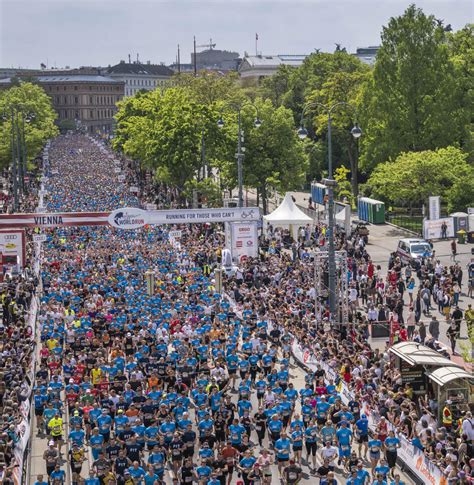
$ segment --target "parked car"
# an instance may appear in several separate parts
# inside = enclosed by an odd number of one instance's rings
[[[413,239],[408,238],[399,240],[397,248],[396,254],[400,259],[403,264],[409,264],[413,265],[415,261],[423,258],[424,257],[431,257],[433,253],[432,247],[427,240],[421,239]]]

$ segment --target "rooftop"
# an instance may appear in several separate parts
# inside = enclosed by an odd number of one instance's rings
[[[297,67],[301,65],[307,56],[308,55],[295,55],[280,54],[276,55],[265,55],[249,56],[245,56],[244,60],[252,67],[270,67],[282,65],[282,64]]]
[[[37,76],[36,81],[40,83],[55,83],[53,82],[62,83],[68,82],[75,83],[85,82],[92,83],[106,83],[123,84],[122,81],[117,80],[110,77],[105,76],[93,75],[56,75],[52,76]],[[11,84],[11,78],[0,79],[0,84]]]
[[[107,71],[110,74],[127,74],[148,75],[171,76],[175,73],[168,67],[164,65],[148,64],[136,63],[138,62],[131,63],[127,63],[123,61],[113,66],[108,68]]]

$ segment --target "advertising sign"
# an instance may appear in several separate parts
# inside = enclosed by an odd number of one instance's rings
[[[449,217],[435,220],[424,220],[423,227],[424,231],[423,232],[425,239],[440,239],[442,236],[442,228],[443,222],[447,225],[446,237],[455,237],[454,228],[454,222],[453,218]]]
[[[432,220],[436,220],[440,218],[440,196],[432,196],[430,197],[429,198],[429,219]]]
[[[109,215],[108,220],[109,224],[116,228],[125,229],[136,229],[142,227],[148,223],[147,211],[141,210],[143,209],[124,207],[126,208],[121,208],[114,211]]]
[[[219,222],[223,222],[246,221],[244,222],[256,221],[260,219],[260,212],[258,208],[220,208],[216,209],[205,209],[171,210],[149,211],[149,224],[167,224]]]
[[[47,240],[47,235],[45,234],[36,234],[34,235],[33,236],[33,242],[38,243],[42,242],[46,242]]]
[[[139,188],[135,186],[131,186],[130,188],[129,186],[129,192],[132,193],[139,193]]]
[[[26,256],[25,251],[25,234],[24,230],[0,230],[0,252],[2,253],[4,266],[11,267],[18,265],[23,268]]]
[[[121,173],[121,168],[119,167],[115,167],[114,169],[114,173],[118,174]]]
[[[182,231],[180,230],[169,231],[169,237],[171,237],[175,239],[180,239],[182,236]]]
[[[256,222],[260,220],[260,212],[258,208],[234,208],[174,210],[154,210],[146,211],[136,208],[121,208],[111,212],[88,212],[42,213],[0,214],[0,229],[4,228],[47,227],[109,225],[131,229],[148,224],[153,225],[191,223],[236,222]],[[131,227],[124,222],[128,213],[137,215],[134,219],[147,221]],[[118,221],[123,222],[123,226],[117,224],[114,219],[121,213],[125,218],[118,217]]]
[[[233,257],[240,261],[247,259],[249,257],[255,258],[258,254],[258,240],[257,227],[256,223],[232,223],[232,251]]]
[[[126,175],[119,175],[118,177],[118,181],[120,182],[124,182],[126,179]]]

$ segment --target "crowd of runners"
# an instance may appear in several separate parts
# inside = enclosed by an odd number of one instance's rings
[[[318,325],[314,317],[314,272],[309,241],[324,238],[324,227],[301,232],[300,244],[283,251],[277,235],[268,235],[259,261],[247,261],[233,276],[225,279],[225,295],[217,293],[212,271],[222,258],[223,238],[217,227],[196,225],[180,228],[183,234],[179,245],[168,239],[168,227],[148,227],[131,231],[99,226],[52,229],[43,247],[39,317],[40,345],[33,400],[38,439],[45,440],[44,473],[36,478],[36,485],[61,484],[153,485],[165,483],[212,485],[285,483],[291,485],[308,479],[308,483],[362,485],[411,483],[401,478],[396,462],[401,432],[442,468],[448,484],[469,483],[474,473],[474,422],[468,411],[458,425],[442,426],[436,422],[437,408],[433,396],[415,397],[410,386],[404,386],[387,353],[372,350],[367,339],[373,309],[386,309],[385,321],[395,318],[400,325],[399,339],[405,338],[403,321],[411,318],[396,309],[408,278],[394,261],[388,279],[371,262],[362,238],[340,236],[339,244],[348,250],[351,292],[350,324],[337,329],[324,322]],[[51,173],[48,183],[47,211],[109,211],[122,206],[137,206],[139,202],[111,169],[111,155],[85,135],[67,135],[52,141],[49,153]],[[293,338],[315,349],[319,358],[336,370],[336,380],[320,368],[308,373],[295,366],[290,350]],[[368,402],[377,418],[377,430],[371,431],[361,406]],[[339,394],[342,381],[353,389],[355,398],[346,405]],[[148,295],[145,271],[155,272],[155,294]],[[121,173],[133,174],[133,166],[124,162]],[[169,194],[161,197],[162,203],[175,197]],[[420,334],[416,328],[409,334],[406,339]]]

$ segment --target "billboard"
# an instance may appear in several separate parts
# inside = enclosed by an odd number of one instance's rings
[[[249,257],[254,258],[258,256],[258,242],[257,223],[231,223],[232,243],[232,255],[239,263]]]
[[[454,219],[451,217],[434,220],[429,220],[425,219],[423,223],[423,233],[425,239],[442,239],[442,226],[444,222],[447,228],[446,233],[446,238],[455,237],[454,224]]]
[[[13,230],[0,230],[0,253],[2,253],[3,263],[4,267],[11,268],[16,265],[18,265],[19,269],[23,268],[26,260],[25,234],[24,230]]]

